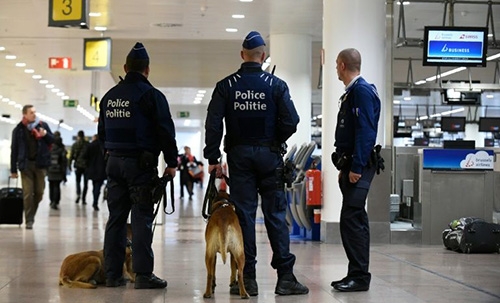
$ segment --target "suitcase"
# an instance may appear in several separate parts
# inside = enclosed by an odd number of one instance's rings
[[[8,187],[0,189],[0,224],[16,224],[21,225],[23,222],[23,193],[22,188],[17,188],[17,178],[16,181],[16,187],[10,187],[11,178],[9,176]]]
[[[464,253],[493,253],[495,252],[500,253],[500,224],[489,223],[484,221],[474,221],[464,226],[462,238],[460,242],[460,250]]]

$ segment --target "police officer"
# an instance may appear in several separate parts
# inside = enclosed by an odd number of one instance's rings
[[[154,257],[152,247],[152,225],[154,218],[152,192],[158,177],[157,167],[159,155],[162,151],[167,167],[164,173],[174,177],[177,165],[177,150],[174,127],[168,103],[164,95],[147,80],[150,71],[148,54],[144,46],[138,42],[128,54],[124,68],[126,77],[104,95],[100,104],[100,112],[98,128],[98,136],[108,155],[106,171],[108,176],[108,200],[109,216],[105,232],[104,249],[106,272],[106,286],[113,287],[125,285],[122,274],[126,245],[126,225],[127,217],[131,211],[133,269],[136,274],[135,288],[165,288],[168,282],[153,275]]]
[[[257,194],[261,194],[261,203],[266,227],[273,254],[271,265],[277,270],[278,280],[275,290],[276,294],[285,295],[308,294],[308,288],[299,283],[292,272],[296,257],[289,250],[289,231],[285,221],[286,207],[283,180],[283,160],[279,149],[280,143],[284,143],[296,130],[299,118],[290,96],[287,85],[284,81],[269,73],[263,71],[261,66],[266,56],[264,40],[258,32],[252,31],[245,38],[242,45],[241,57],[244,62],[239,70],[217,83],[210,102],[205,126],[206,134],[206,145],[204,149],[204,156],[209,162],[209,171],[217,170],[217,176],[221,176],[221,166],[218,160],[221,156],[220,147],[223,131],[223,118],[226,125],[225,146],[228,162],[230,181],[231,199],[235,204],[243,235],[246,262],[244,268],[244,282],[247,292],[252,296],[258,295],[258,286],[256,280],[256,246],[255,221],[258,202]],[[236,284],[230,288],[230,294],[240,294]]]
[[[335,137],[335,151],[332,158],[339,171],[339,184],[343,197],[340,221],[340,230],[343,246],[349,261],[347,276],[341,280],[331,282],[332,287],[339,291],[365,291],[369,289],[371,275],[368,270],[369,264],[369,225],[368,218],[365,208],[365,202],[371,182],[377,169],[377,165],[370,165],[371,154],[373,150],[377,135],[377,129],[380,113],[380,100],[374,85],[368,83],[360,76],[361,56],[357,49],[350,48],[341,51],[338,55],[336,62],[336,66],[338,77],[345,85],[345,92],[340,99],[341,103],[337,123]]]

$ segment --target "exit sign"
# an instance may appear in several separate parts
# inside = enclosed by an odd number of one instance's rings
[[[71,57],[50,57],[49,60],[49,68],[52,69],[71,69],[72,65],[72,61]]]
[[[189,118],[190,116],[190,112],[188,111],[180,111],[178,112],[177,113],[177,118]]]
[[[63,100],[63,107],[77,107],[78,105],[78,100],[74,100],[66,99],[68,100]]]

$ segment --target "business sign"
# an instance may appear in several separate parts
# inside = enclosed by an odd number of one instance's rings
[[[72,59],[69,57],[49,57],[49,68],[52,69],[71,69],[72,67]]]
[[[423,169],[444,170],[494,170],[494,154],[492,150],[479,150],[457,149],[423,149]]]
[[[96,70],[111,71],[111,38],[85,38],[84,41],[84,59],[83,70]]]
[[[78,27],[88,29],[88,0],[49,0],[49,27]]]

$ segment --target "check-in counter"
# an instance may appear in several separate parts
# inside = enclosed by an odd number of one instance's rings
[[[422,230],[422,244],[442,244],[442,231],[447,227],[449,222],[460,217],[479,217],[491,222],[494,215],[495,201],[499,199],[497,187],[498,172],[494,172],[494,160],[495,156],[493,150],[466,150],[444,149],[423,149],[419,151],[418,183],[416,187],[414,210],[414,226]]]

